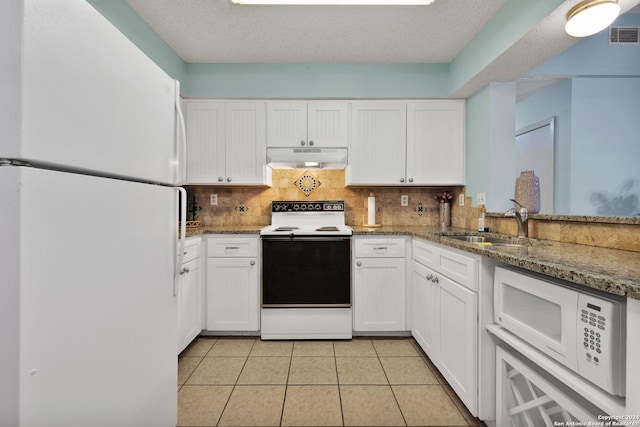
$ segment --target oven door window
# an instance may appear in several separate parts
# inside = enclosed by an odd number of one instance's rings
[[[334,238],[296,237],[292,239],[288,238],[263,238],[262,243],[262,297],[263,307],[347,307],[351,306],[350,263],[350,238]]]

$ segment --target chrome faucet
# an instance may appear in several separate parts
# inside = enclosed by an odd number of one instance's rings
[[[528,237],[528,209],[515,199],[509,199],[513,202],[518,205],[521,209],[512,208],[508,210],[505,214],[506,217],[515,217],[518,225],[518,238],[524,238]]]

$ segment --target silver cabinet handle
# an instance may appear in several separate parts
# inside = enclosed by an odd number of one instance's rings
[[[300,143],[301,146],[304,146],[306,143],[303,139]]]
[[[388,251],[388,247],[374,247],[373,250],[374,252],[378,252],[382,251],[386,252]]]
[[[218,182],[223,182],[224,178],[223,180],[223,177],[218,177]]]
[[[414,181],[413,178],[408,178],[410,179],[407,181],[412,182]]]
[[[180,272],[179,274],[182,275],[186,273],[189,273],[190,270],[188,269],[190,268],[184,267]]]
[[[229,182],[233,181],[232,180],[231,177],[227,177],[226,181]]]
[[[311,139],[311,141],[309,141],[309,145],[312,146],[314,145],[314,143]]]
[[[227,246],[226,248],[225,246],[225,251],[237,251],[241,248],[237,246]]]
[[[433,276],[434,275],[430,274],[426,276],[426,279],[430,281],[432,280]]]
[[[357,261],[356,264],[358,266],[362,266],[362,262],[361,261]]]
[[[433,283],[439,283],[439,280],[437,276],[434,276],[434,278],[432,280]]]
[[[251,267],[252,265],[253,267],[256,263],[256,261],[252,260],[250,262]]]
[[[405,179],[404,178],[400,178],[400,182],[403,183],[405,182]]]

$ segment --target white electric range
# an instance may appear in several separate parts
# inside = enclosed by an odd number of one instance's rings
[[[261,304],[261,338],[266,339],[348,339],[352,338],[351,241],[352,229],[345,224],[345,201],[317,201],[311,202],[289,201],[273,201],[272,206],[272,224],[261,230],[262,261]]]

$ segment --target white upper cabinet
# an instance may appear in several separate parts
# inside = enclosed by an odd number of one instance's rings
[[[406,171],[409,184],[420,185],[464,185],[464,151],[465,105],[463,100],[431,100],[429,101],[412,102],[408,104],[407,127],[407,154]]]
[[[346,175],[346,185],[404,185],[406,178],[405,168],[406,156],[406,124],[407,114],[406,103],[380,102],[353,102],[351,106],[351,114],[349,164]]]
[[[346,178],[346,185],[464,185],[464,129],[465,125],[464,110],[464,100],[426,100],[422,101],[390,102],[358,102],[351,105],[350,157]]]
[[[342,102],[288,102],[267,102],[267,146],[272,147],[348,147],[348,103]]]
[[[266,142],[265,135],[266,119],[264,103],[256,102],[235,102],[226,104],[225,117],[226,130],[225,147],[226,173],[223,180],[229,184],[270,184],[267,174],[272,170],[266,167]]]
[[[224,103],[216,101],[186,101],[187,157],[186,161],[187,175],[187,183],[194,184],[209,184],[217,182],[217,176],[223,176],[225,168],[224,153],[225,130],[224,121]]]
[[[255,101],[239,102],[231,102],[204,100],[186,100],[187,153],[187,184],[259,185],[270,185],[271,169],[266,166],[266,114],[264,102]]]

